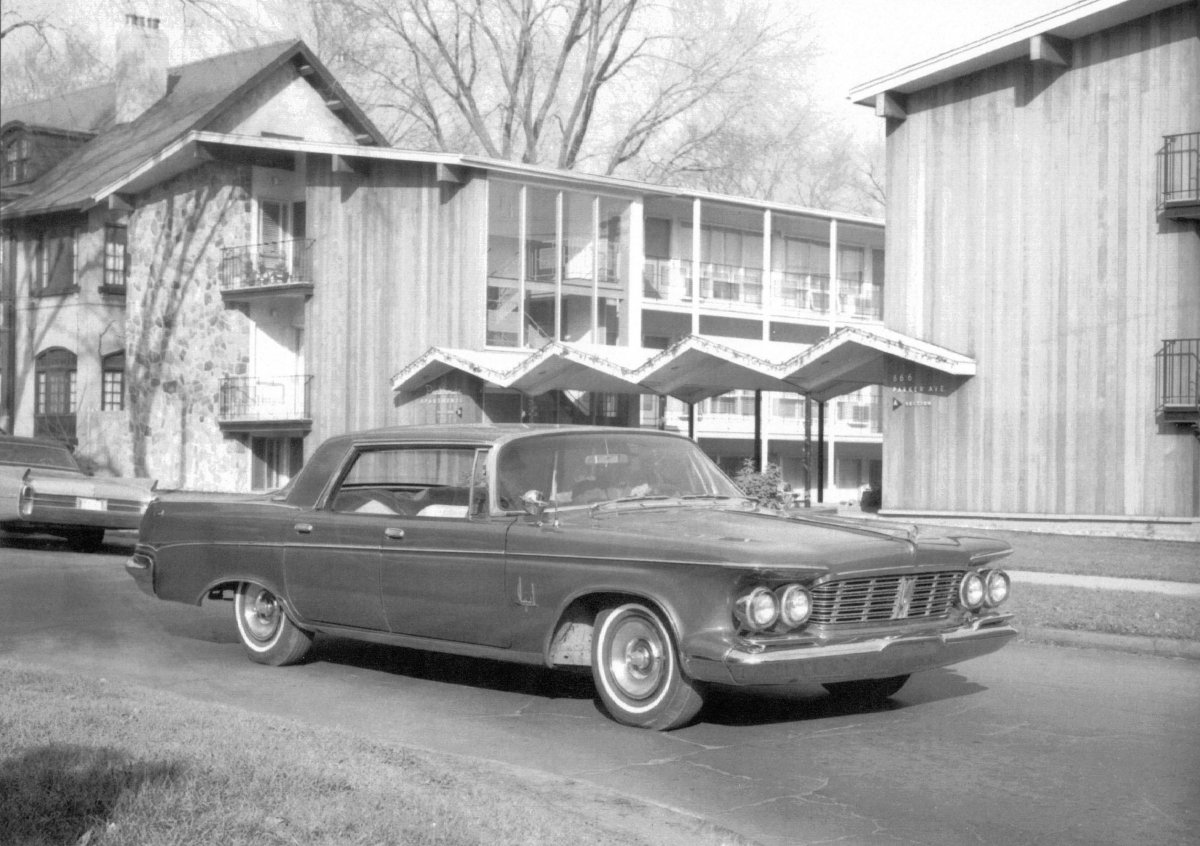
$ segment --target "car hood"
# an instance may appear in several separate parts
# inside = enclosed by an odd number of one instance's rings
[[[44,494],[59,494],[102,499],[125,499],[147,502],[154,496],[151,492],[154,480],[141,478],[130,479],[103,477],[93,477],[70,472],[47,469],[31,468],[26,479],[37,492]]]
[[[562,512],[556,521],[546,521],[541,532],[561,534],[565,550],[571,554],[701,564],[809,571],[813,575],[831,574],[841,576],[910,569],[928,570],[967,567],[975,556],[1003,555],[1009,548],[1002,542],[970,537],[922,537],[916,528],[900,524],[869,526],[865,522],[831,518],[788,516],[766,511],[725,506],[690,506],[596,509],[589,512]]]

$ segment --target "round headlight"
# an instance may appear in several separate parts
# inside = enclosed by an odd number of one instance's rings
[[[750,629],[761,631],[771,627],[779,619],[779,604],[774,594],[765,588],[759,586],[740,599],[737,605],[738,616],[741,622]]]
[[[993,570],[988,573],[986,580],[986,588],[984,602],[988,607],[995,607],[1001,604],[1008,598],[1010,590],[1010,578],[1003,570]]]
[[[960,600],[963,606],[969,609],[977,609],[983,604],[985,592],[985,584],[983,578],[975,572],[970,572],[965,575],[960,585],[959,594]]]
[[[789,585],[780,592],[779,597],[780,619],[783,624],[790,628],[798,627],[807,621],[812,609],[811,598],[807,590],[799,585]]]

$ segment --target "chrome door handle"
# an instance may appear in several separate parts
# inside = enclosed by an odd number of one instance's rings
[[[401,528],[387,528],[384,533],[387,538],[395,540],[402,540],[405,536],[405,531]]]
[[[293,526],[296,532],[302,534],[310,534],[313,530],[313,525],[306,523],[297,523]]]

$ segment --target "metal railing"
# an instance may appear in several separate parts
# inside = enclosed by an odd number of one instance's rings
[[[1159,163],[1160,209],[1176,204],[1200,203],[1200,131],[1166,136],[1163,145],[1158,154]]]
[[[261,244],[245,245],[223,248],[219,276],[221,290],[234,290],[312,284],[312,239],[300,239]]]
[[[864,284],[858,276],[832,280],[828,275],[790,271],[772,271],[765,274],[762,270],[703,262],[700,266],[700,303],[709,308],[761,311],[764,304],[764,282],[769,279],[772,312],[812,315],[828,315],[833,307],[839,316],[856,320],[882,320],[882,285]],[[643,273],[645,300],[677,304],[691,304],[693,284],[692,262],[684,259],[645,258]]]
[[[310,392],[311,374],[267,377],[226,377],[222,380],[220,392],[219,420],[223,422],[250,421],[290,421],[311,419]]]
[[[1200,339],[1171,339],[1163,341],[1163,346],[1156,354],[1156,395],[1158,399],[1157,414],[1187,412],[1200,415]]]
[[[720,308],[761,307],[763,300],[763,274],[759,269],[704,262],[700,263],[700,300],[702,304]],[[693,261],[681,259],[645,258],[643,271],[644,293],[646,299],[678,304],[691,303],[693,288]]]

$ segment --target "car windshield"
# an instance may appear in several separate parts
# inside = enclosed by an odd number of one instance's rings
[[[8,442],[0,441],[0,464],[29,467],[36,467],[81,472],[68,448],[47,444]]]
[[[517,439],[503,446],[497,457],[497,502],[503,511],[523,510],[522,498],[535,490],[540,500],[559,508],[581,507],[614,502],[640,502],[653,499],[676,500],[744,499],[744,495],[695,444],[685,439],[614,429],[612,433],[580,432],[558,432]]]

